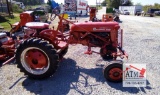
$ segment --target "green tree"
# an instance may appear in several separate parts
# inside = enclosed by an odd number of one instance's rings
[[[121,4],[123,6],[133,6],[133,2],[130,0],[128,0],[124,5],[122,1]]]
[[[124,5],[124,1],[122,0],[106,0],[107,4],[107,7],[114,8],[118,9],[120,5],[121,6],[132,6],[133,4],[134,3],[130,0],[128,0]]]
[[[106,6],[107,2],[106,4],[106,0],[104,0],[101,4],[102,6]]]
[[[144,5],[143,7],[143,11],[147,12],[147,10],[151,8],[156,9],[160,9],[160,4],[156,3],[153,5]]]
[[[154,8],[158,9],[159,7],[160,9],[160,4],[156,3],[154,4]]]
[[[134,5],[141,5],[142,7],[142,4],[141,3],[137,3]]]
[[[23,2],[25,6],[26,5],[39,5],[44,3],[44,0],[14,0],[18,2]]]

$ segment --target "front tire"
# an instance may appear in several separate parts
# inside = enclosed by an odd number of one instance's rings
[[[119,61],[115,61],[111,62],[111,64],[104,66],[103,70],[103,74],[106,80],[110,81],[111,82],[122,82],[122,76],[123,72],[122,67],[122,61],[118,62]]]
[[[58,53],[57,55],[56,51],[51,44],[47,43],[47,41],[41,39],[31,38],[33,39],[29,39],[21,43],[17,49],[16,54],[16,61],[18,65],[16,66],[21,69],[19,70],[22,72],[30,78],[37,79],[43,79],[49,77],[54,74],[58,66]]]

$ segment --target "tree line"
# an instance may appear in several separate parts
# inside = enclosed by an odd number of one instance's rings
[[[120,5],[121,6],[132,6],[133,4],[134,3],[130,0],[128,0],[128,1],[124,3],[124,1],[122,0],[104,0],[101,4],[102,6],[106,6],[110,8],[114,8],[118,9]]]
[[[14,0],[18,2],[23,2],[24,5],[39,5],[44,3],[44,0]]]
[[[147,10],[151,8],[156,9],[160,9],[160,4],[156,3],[153,5],[144,5],[143,8],[144,11],[147,12]]]
[[[14,0],[12,1],[23,2],[24,5],[39,5],[44,3],[44,0]],[[6,0],[2,0],[3,3],[6,3]],[[10,3],[10,0],[9,1]]]
[[[118,9],[120,5],[121,6],[130,6],[134,5],[133,3],[131,0],[128,0],[128,2],[124,4],[124,0],[102,0],[104,1],[100,4],[103,6],[106,6],[111,8],[115,8]],[[156,3],[153,5],[143,5],[141,3],[139,3],[135,4],[136,5],[142,5],[143,6],[143,11],[145,11],[145,12],[149,9],[151,8],[156,9],[160,9],[160,4]]]

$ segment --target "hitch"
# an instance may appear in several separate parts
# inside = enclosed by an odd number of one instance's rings
[[[128,61],[128,54],[124,51],[126,50],[124,50],[119,46],[118,48],[120,51],[122,55],[120,55],[122,58],[122,60],[124,56]]]
[[[2,66],[6,65],[7,64],[15,59],[15,56],[12,57],[3,63],[2,62]]]
[[[88,50],[85,52],[83,53],[86,54],[91,55],[92,54],[91,47],[88,47]]]

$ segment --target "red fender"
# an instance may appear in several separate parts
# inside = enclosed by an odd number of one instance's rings
[[[49,29],[44,29],[46,30],[41,31],[39,35],[44,38],[50,39],[51,40],[55,40],[56,37],[58,33],[57,31]]]

